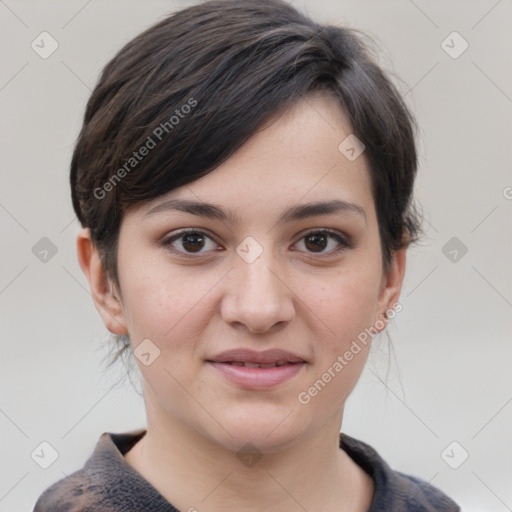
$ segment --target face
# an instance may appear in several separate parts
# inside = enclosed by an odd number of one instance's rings
[[[144,354],[137,362],[144,378],[148,422],[201,435],[234,451],[250,441],[265,453],[317,435],[330,426],[339,430],[344,403],[364,368],[370,344],[359,341],[365,329],[384,327],[380,317],[398,298],[403,272],[403,254],[396,258],[389,273],[383,273],[380,240],[368,166],[364,153],[352,162],[337,147],[351,132],[349,122],[333,99],[320,95],[304,100],[259,131],[225,163],[207,176],[125,213],[119,236],[118,267],[121,298],[117,318],[130,337],[136,354]],[[190,203],[206,203],[212,206],[195,207]]]

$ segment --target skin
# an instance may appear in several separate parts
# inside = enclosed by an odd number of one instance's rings
[[[96,306],[107,328],[115,334],[129,334],[134,349],[147,338],[159,348],[160,356],[147,366],[136,360],[143,377],[148,432],[124,458],[178,509],[183,511],[252,510],[287,511],[294,510],[367,511],[373,495],[373,480],[338,446],[345,402],[364,368],[370,342],[305,406],[297,400],[348,349],[359,333],[374,325],[385,329],[385,322],[375,323],[398,301],[405,270],[405,249],[395,252],[388,273],[383,270],[377,219],[365,153],[351,163],[337,148],[351,132],[349,121],[333,98],[319,94],[303,100],[264,126],[225,163],[203,178],[126,212],[120,230],[118,260],[120,290],[106,275],[87,228],[77,235],[78,260],[89,282]],[[308,362],[296,376],[270,390],[246,390],[232,383],[204,360],[236,346],[258,350],[281,348],[298,354]],[[281,213],[293,205],[339,198],[361,206],[365,216],[347,210],[284,223],[276,222]],[[235,210],[237,222],[208,218],[174,210],[145,215],[153,208],[172,197],[207,202]],[[171,246],[159,243],[184,228],[197,228],[208,235],[195,251],[188,238],[176,238]],[[235,250],[248,235],[254,238],[262,249],[261,255],[249,264]],[[306,231],[330,229],[352,241],[352,247],[340,247],[335,237],[316,243],[306,236]],[[245,466],[235,454],[250,441],[263,457],[251,467]]]

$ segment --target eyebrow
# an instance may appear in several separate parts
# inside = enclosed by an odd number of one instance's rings
[[[363,218],[366,224],[367,220],[366,213],[362,207],[354,203],[343,200],[338,199],[326,201],[306,203],[295,205],[285,211],[278,219],[277,223],[287,223],[304,219],[309,217],[339,213],[354,213]],[[158,213],[175,210],[200,216],[237,224],[238,217],[235,211],[230,209],[225,210],[221,207],[214,204],[182,199],[170,199],[154,207],[144,214],[145,217]]]

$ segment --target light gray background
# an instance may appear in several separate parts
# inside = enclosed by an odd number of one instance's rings
[[[512,0],[431,1],[423,0],[301,0],[293,3],[323,21],[349,24],[373,36],[380,48],[383,65],[404,80],[400,87],[417,116],[420,127],[421,166],[416,194],[427,215],[426,234],[423,244],[410,250],[402,301],[403,309],[389,329],[395,352],[389,370],[385,336],[378,340],[358,386],[348,402],[342,430],[373,445],[394,468],[426,478],[458,501],[465,511],[512,511],[512,411],[510,319],[512,305],[511,240],[512,178],[511,174],[512,52]],[[0,0],[0,107],[1,111],[0,210],[1,245],[0,286],[1,371],[0,376],[0,511],[29,511],[45,487],[82,466],[102,432],[123,432],[146,425],[143,402],[127,381],[115,386],[122,368],[103,373],[105,330],[94,307],[75,254],[75,236],[79,226],[73,214],[68,186],[68,167],[86,101],[102,67],[127,40],[186,2],[166,1]],[[48,59],[42,59],[30,46],[42,31],[48,31],[60,46]],[[48,469],[42,469],[30,456],[43,440],[52,444],[59,456]],[[455,30],[470,44],[467,50],[455,60],[446,53],[440,43]],[[57,253],[44,264],[32,253],[32,246],[46,236],[57,246]],[[469,249],[453,263],[441,249],[454,236]],[[453,440],[463,447],[448,452],[454,464],[466,449],[470,458],[453,470],[440,455]],[[448,44],[459,50],[461,41],[448,39]]]

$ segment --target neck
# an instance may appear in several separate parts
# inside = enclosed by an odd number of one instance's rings
[[[171,503],[181,511],[215,511],[222,510],[253,511],[256,503],[259,510],[286,512],[302,510],[345,511],[367,510],[371,500],[370,480],[345,452],[339,449],[339,435],[342,416],[341,412],[318,431],[286,448],[272,453],[236,453],[201,435],[172,418],[165,422],[152,422],[152,415],[148,413],[148,426],[146,434],[125,457],[127,461]],[[365,487],[365,493],[354,492]]]

